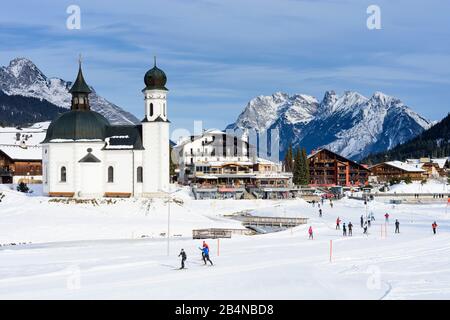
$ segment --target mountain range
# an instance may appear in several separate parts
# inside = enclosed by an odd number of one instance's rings
[[[278,92],[270,96],[258,96],[250,101],[234,123],[228,125],[226,129],[240,130],[253,129],[260,133],[266,133],[270,130],[278,129],[280,137],[280,153],[282,157],[291,142],[294,147],[304,147],[309,151],[322,147],[354,160],[360,160],[370,154],[387,150],[411,139],[432,126],[432,122],[419,115],[397,98],[389,96],[380,92],[375,92],[369,99],[355,91],[346,91],[341,96],[332,91],[327,91],[321,101],[312,96],[301,94],[290,95],[286,93]]]
[[[450,113],[445,118],[427,130],[412,139],[389,150],[374,154],[369,155],[364,161],[367,163],[377,163],[385,161],[411,159],[424,157],[439,158],[449,157],[450,153]]]
[[[0,111],[0,122],[4,125],[21,125],[55,119],[54,118],[60,113],[65,111],[70,108],[71,100],[71,96],[69,92],[72,82],[57,78],[48,78],[31,60],[24,58],[16,58],[11,61],[7,67],[0,67]],[[127,124],[138,123],[139,121],[135,116],[112,103],[97,94],[91,86],[90,102],[92,110],[96,111],[103,115],[113,124]]]

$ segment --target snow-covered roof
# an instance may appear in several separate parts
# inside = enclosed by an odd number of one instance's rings
[[[41,146],[29,146],[25,147],[25,148],[18,145],[0,145],[0,150],[4,153],[10,158],[14,160],[42,160],[42,150]]]
[[[28,128],[4,127],[5,128],[0,127],[0,145],[18,145],[25,144],[28,146],[36,146],[40,144],[45,138],[46,132],[49,122],[40,122],[42,123],[37,123],[32,126]]]
[[[442,169],[444,168],[448,160],[447,158],[439,158],[435,159],[431,159],[431,162],[434,163],[438,164],[439,168]]]
[[[410,164],[403,162],[395,160],[396,161],[389,161],[384,163],[386,164],[408,172],[426,172],[417,165]]]

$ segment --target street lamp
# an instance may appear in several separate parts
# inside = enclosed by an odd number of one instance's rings
[[[170,254],[170,204],[173,200],[171,196],[172,196],[172,194],[179,191],[181,189],[174,190],[176,191],[169,192],[159,189],[158,191],[163,193],[167,195],[168,197],[167,201],[164,202],[168,204],[168,212],[167,231],[167,256],[171,255]]]

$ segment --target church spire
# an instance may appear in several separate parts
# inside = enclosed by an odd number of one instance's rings
[[[90,110],[88,95],[92,92],[84,79],[82,71],[82,59],[80,54],[79,61],[79,68],[77,77],[70,90],[69,91],[72,95],[72,103],[71,110]]]

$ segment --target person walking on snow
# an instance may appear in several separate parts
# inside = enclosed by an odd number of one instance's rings
[[[395,233],[400,233],[399,230],[399,224],[400,224],[398,220],[399,219],[396,219],[395,224]]]
[[[432,225],[433,234],[436,234],[436,230],[438,226],[435,220]]]
[[[368,225],[366,220],[363,224],[364,231],[362,232],[365,234],[367,234],[367,231]]]
[[[333,208],[333,203],[331,199],[330,200],[330,207]]]
[[[322,217],[322,209],[319,209],[319,217]]]
[[[347,232],[346,225],[347,224],[343,223],[343,236],[347,236]]]
[[[203,247],[202,251],[203,253],[205,265],[207,264],[206,261],[210,262],[211,265],[213,265],[213,263],[210,259],[209,254],[209,247],[205,246],[207,247]]]
[[[309,237],[309,239],[313,239],[313,231],[312,226],[310,226],[308,231]]]
[[[180,257],[180,255],[182,259],[181,261],[181,265],[180,269],[184,269],[185,267],[185,262],[187,258],[187,256],[184,250],[185,249],[181,249],[181,251],[179,255],[177,256]]]
[[[385,222],[388,223],[389,221],[389,214],[387,213],[383,216],[385,216]]]
[[[341,221],[339,217],[338,217],[336,221],[336,230],[340,229],[340,223]]]
[[[348,227],[348,235],[351,236],[352,236],[352,230],[353,226],[351,222],[349,222]]]
[[[363,228],[364,222],[363,214],[362,216],[361,214],[360,220],[361,228]]]

